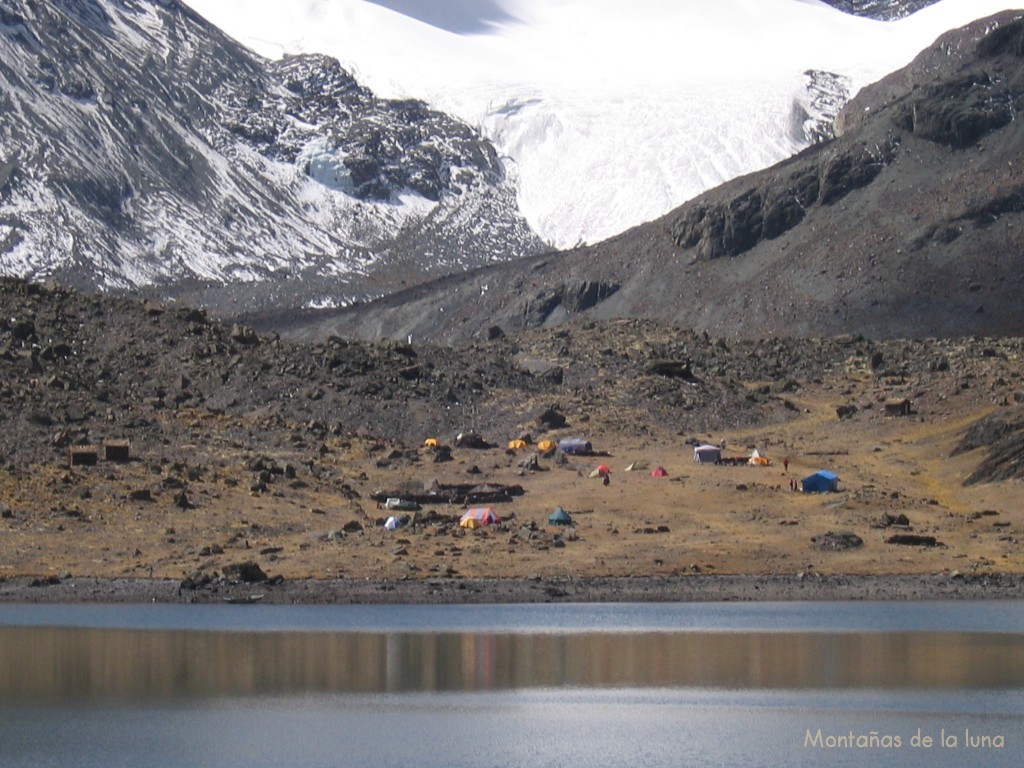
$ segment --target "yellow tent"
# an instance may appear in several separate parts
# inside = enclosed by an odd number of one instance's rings
[[[557,445],[554,441],[548,440],[542,440],[537,445],[538,451],[542,454],[547,454],[552,453],[557,449]]]
[[[437,447],[438,443],[437,438],[427,438],[424,442],[424,447]]]
[[[520,439],[516,439],[508,442],[507,447],[510,450],[517,450],[526,448],[527,446],[526,442]]]

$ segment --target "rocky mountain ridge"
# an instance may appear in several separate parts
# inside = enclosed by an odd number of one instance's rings
[[[69,2],[13,0],[0,10],[1,83],[8,118],[0,128],[0,273],[38,279],[54,278],[78,288],[180,298],[227,316],[271,309],[290,312],[306,307],[335,307],[376,298],[429,279],[547,251],[518,212],[514,177],[479,132],[418,102],[379,100],[330,58],[308,54],[267,62],[236,45],[177,0]],[[808,71],[806,92],[793,105],[793,130],[798,142],[830,139],[835,114],[849,96],[849,80],[835,73]],[[887,3],[886,10],[842,7],[845,11],[885,16],[907,3]]]
[[[824,0],[831,6],[850,14],[872,18],[885,21],[891,21],[903,18],[933,4],[939,0]]]
[[[858,335],[816,340],[784,339],[729,341],[644,320],[573,321],[555,330],[535,329],[460,346],[412,345],[388,341],[360,342],[333,337],[301,345],[242,326],[219,323],[201,309],[79,292],[0,277],[0,404],[6,419],[0,438],[0,465],[14,472],[30,465],[64,464],[68,447],[126,438],[137,453],[185,462],[196,448],[220,457],[302,450],[313,460],[323,440],[359,436],[395,452],[393,462],[431,435],[449,443],[459,431],[475,430],[496,444],[524,432],[591,430],[637,436],[674,424],[683,437],[784,423],[802,415],[798,403],[808,390],[825,388],[838,405],[836,419],[880,409],[866,394],[853,393],[864,383],[934,409],[999,407],[997,412],[964,435],[960,450],[992,447],[991,460],[972,477],[972,482],[1021,476],[1018,446],[1024,428],[1021,339],[871,340]]]
[[[227,311],[255,306],[336,303],[383,294],[411,281],[537,252],[543,246],[518,213],[514,186],[489,143],[471,128],[416,102],[379,100],[329,58],[308,55],[267,63],[226,37],[176,0],[128,3],[105,0],[29,2],[13,0],[0,9],[0,84],[6,117],[0,129],[0,272],[38,279],[54,278],[79,288],[175,295]]]
[[[853,332],[876,337],[909,337],[1020,334],[1024,329],[1019,299],[1024,280],[1020,158],[1023,137],[1014,120],[1024,102],[1022,57],[1024,28],[1021,11],[1009,11],[944,35],[907,68],[862,91],[836,119],[837,139],[812,147],[784,163],[713,189],[664,217],[597,245],[450,278],[290,329],[299,339],[334,334],[456,341],[479,337],[494,325],[504,330],[557,325],[580,313],[590,318],[646,317],[725,337],[818,336]]]

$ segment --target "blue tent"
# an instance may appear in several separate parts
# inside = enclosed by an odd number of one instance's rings
[[[574,455],[589,455],[592,451],[592,444],[588,441],[578,438],[568,438],[560,441],[557,448],[565,454]]]
[[[837,475],[827,470],[819,470],[819,471],[802,479],[802,489],[805,493],[828,492],[837,492],[839,479]]]
[[[572,521],[571,517],[563,508],[559,506],[548,516],[548,522],[554,525],[571,525]]]

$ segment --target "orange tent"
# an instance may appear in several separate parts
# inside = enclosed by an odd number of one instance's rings
[[[771,462],[768,458],[764,456],[755,448],[751,456],[748,460],[748,464],[754,466],[770,466]]]

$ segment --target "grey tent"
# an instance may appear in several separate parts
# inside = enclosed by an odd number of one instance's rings
[[[694,461],[698,463],[717,463],[721,457],[721,449],[717,446],[706,444],[694,447]]]

